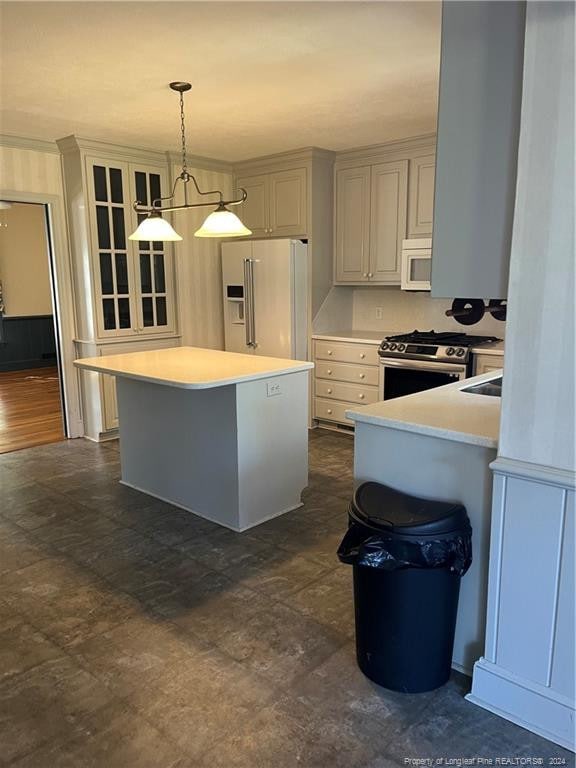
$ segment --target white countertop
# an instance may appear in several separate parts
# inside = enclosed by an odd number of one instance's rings
[[[354,421],[433,436],[454,441],[493,448],[497,448],[499,430],[501,401],[499,397],[460,392],[461,390],[477,383],[490,381],[501,376],[502,371],[493,371],[481,375],[422,392],[362,407],[357,407],[346,411],[346,416]]]
[[[176,347],[172,348],[79,359],[74,364],[79,368],[107,374],[187,389],[200,389],[217,387],[307,370],[313,368],[313,363],[309,362],[227,352],[216,350],[191,347]]]
[[[485,344],[476,346],[471,348],[471,353],[482,354],[488,354],[493,355],[504,356],[504,341],[500,341],[492,343],[489,342]]]
[[[348,342],[350,341],[371,344],[380,344],[385,336],[396,332],[390,331],[354,331],[345,329],[341,331],[335,331],[328,333],[313,333],[311,338],[319,340],[336,341]]]

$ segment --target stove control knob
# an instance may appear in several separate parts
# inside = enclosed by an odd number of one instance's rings
[[[390,342],[389,349],[392,351],[396,350],[397,346],[397,344],[393,342],[391,344]]]
[[[455,349],[451,347],[448,347],[446,351],[447,356],[453,356],[455,353]]]
[[[387,350],[389,348],[389,344],[387,342],[383,342],[381,345],[381,349],[383,350]]]
[[[404,352],[406,348],[406,345],[404,344],[398,344],[397,350],[400,352]]]
[[[465,352],[465,349],[463,348],[457,348],[456,353],[457,356],[460,357],[464,356]]]

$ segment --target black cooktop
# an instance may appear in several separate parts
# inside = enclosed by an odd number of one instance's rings
[[[431,344],[449,346],[462,346],[466,347],[475,346],[483,343],[500,341],[500,338],[489,336],[471,335],[463,333],[445,332],[422,332],[415,330],[410,333],[391,336],[386,336],[386,341],[391,341],[418,344]]]

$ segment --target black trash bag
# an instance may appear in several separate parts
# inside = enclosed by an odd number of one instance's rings
[[[364,566],[389,571],[393,571],[405,568],[446,568],[460,576],[465,574],[472,562],[471,528],[435,537],[398,536],[372,530],[352,520],[337,553],[341,562],[357,566]]]

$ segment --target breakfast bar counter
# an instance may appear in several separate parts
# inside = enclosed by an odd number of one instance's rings
[[[119,421],[122,483],[237,531],[242,531],[301,505],[301,493],[308,483],[307,429],[309,362],[189,347],[174,348],[75,360],[76,367],[95,373],[105,373],[116,377]]]

